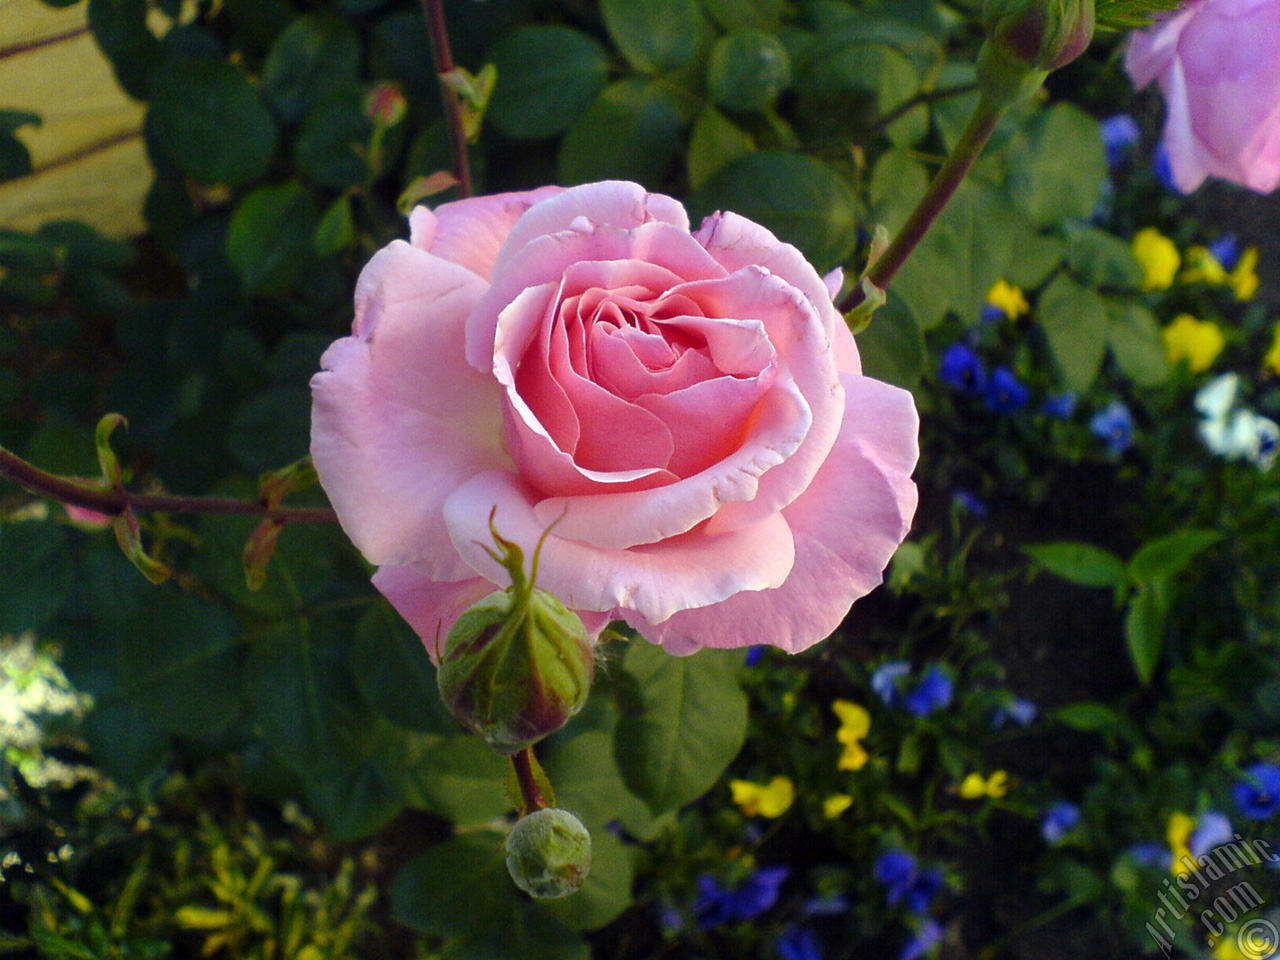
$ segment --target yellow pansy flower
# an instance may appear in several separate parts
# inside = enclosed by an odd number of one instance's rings
[[[1259,285],[1259,279],[1256,273],[1258,254],[1256,247],[1248,247],[1243,252],[1226,281],[1232,288],[1238,301],[1246,301],[1252,298]]]
[[[1196,245],[1187,249],[1184,258],[1185,267],[1178,277],[1179,282],[1186,284],[1200,282],[1215,285],[1221,285],[1228,282],[1228,274],[1211,250],[1204,246]]]
[[[826,819],[835,819],[852,805],[853,799],[850,795],[841,794],[837,794],[826,797],[823,802],[823,814]]]
[[[1162,335],[1170,364],[1174,366],[1185,359],[1190,373],[1198,373],[1208,369],[1224,347],[1225,339],[1219,326],[1211,321],[1202,321],[1189,314],[1182,313],[1163,329]]]
[[[793,782],[786,776],[776,776],[766,785],[740,780],[730,781],[733,802],[748,816],[758,815],[770,818],[779,817],[789,809],[794,801],[795,792]]]
[[[1175,876],[1185,875],[1189,872],[1184,862],[1192,860],[1188,842],[1195,825],[1195,820],[1187,814],[1180,812],[1175,812],[1170,816],[1167,827],[1166,838],[1170,848],[1172,857],[1171,870]]]
[[[838,764],[838,770],[857,770],[862,768],[868,760],[868,754],[860,741],[868,735],[870,727],[870,716],[866,709],[860,705],[847,700],[837,700],[832,703],[832,708],[842,723],[836,734],[837,740],[845,746]]]
[[[986,778],[976,772],[968,774],[961,783],[958,791],[960,796],[965,799],[978,799],[982,797],[1000,798],[1006,795],[1008,787],[1008,773],[1003,770],[997,770]]]
[[[996,282],[986,295],[986,302],[1000,310],[1009,319],[1014,319],[1028,312],[1030,308],[1020,288],[1001,279]]]
[[[1264,358],[1263,364],[1265,368],[1276,375],[1280,376],[1280,325],[1276,326],[1273,336],[1273,341],[1271,346]]]
[[[1181,264],[1181,258],[1174,243],[1154,228],[1149,227],[1138,232],[1134,237],[1132,243],[1132,252],[1144,271],[1143,290],[1155,290],[1166,289],[1172,284]]]
[[[1213,947],[1212,957],[1216,960],[1265,960],[1272,956],[1271,945],[1259,944],[1252,946],[1247,943],[1243,946],[1237,943],[1235,936],[1223,936]]]

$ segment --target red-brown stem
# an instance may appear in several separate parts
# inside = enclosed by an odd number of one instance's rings
[[[436,71],[440,81],[440,88],[452,147],[453,161],[453,173],[458,182],[459,195],[465,198],[473,195],[466,134],[462,118],[462,106],[457,92],[443,81],[443,77],[456,69],[449,46],[442,0],[420,0],[430,35]]]
[[[525,808],[521,813],[525,815],[546,808],[548,804],[534,775],[532,766],[531,747],[525,747],[510,757],[515,771]]]
[[[885,289],[944,209],[980,154],[987,141],[1005,112],[1005,108],[993,105],[984,98],[979,102],[954,149],[946,159],[913,212],[885,251],[868,272],[867,279],[878,288]],[[837,306],[843,313],[858,306],[865,297],[860,284]]]
[[[115,517],[131,507],[134,512],[239,514],[259,515],[283,522],[337,522],[336,514],[330,508],[272,507],[261,501],[218,497],[159,494],[138,494],[95,487],[88,483],[54,475],[38,468],[0,446],[0,475],[32,493]]]

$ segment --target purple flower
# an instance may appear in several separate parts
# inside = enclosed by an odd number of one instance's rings
[[[931,918],[924,920],[908,942],[900,955],[899,960],[918,960],[929,952],[942,940],[943,930],[940,924]]]
[[[964,395],[976,397],[981,396],[986,386],[986,375],[984,365],[974,350],[962,341],[951,345],[942,356],[939,369],[939,380],[951,388]]]
[[[757,870],[740,886],[731,890],[725,887],[710,873],[699,877],[699,895],[694,905],[693,911],[702,929],[710,929],[725,923],[750,920],[772,908],[778,899],[781,886],[789,874],[789,867],[780,866]]]
[[[1121,454],[1133,444],[1134,420],[1128,408],[1118,400],[1112,402],[1109,406],[1095,414],[1090,421],[1090,430],[1105,442],[1110,452],[1115,455]]]
[[[1154,866],[1168,871],[1172,861],[1171,852],[1167,847],[1153,841],[1138,843],[1130,846],[1126,852],[1131,859],[1139,866]]]
[[[1198,818],[1194,829],[1188,839],[1188,849],[1192,857],[1196,859],[1216,848],[1231,842],[1234,838],[1234,832],[1228,817],[1218,812],[1208,811]]]
[[[1239,781],[1234,785],[1233,794],[1237,806],[1246,817],[1255,820],[1270,820],[1280,809],[1280,767],[1267,763],[1256,763],[1247,768],[1244,772],[1246,779]]]
[[[807,927],[792,924],[779,937],[776,943],[777,951],[782,960],[823,960],[815,937],[813,931]]]
[[[1102,138],[1106,152],[1108,165],[1113,168],[1118,166],[1126,160],[1140,140],[1140,129],[1131,115],[1121,113],[1102,120],[1100,124]]]
[[[1050,418],[1064,420],[1070,419],[1076,409],[1077,395],[1071,390],[1045,398],[1041,408],[1043,413]]]
[[[766,649],[765,645],[756,645],[750,647],[747,652],[744,662],[746,666],[751,667],[758,665],[762,659]]]
[[[1009,414],[1024,407],[1030,398],[1030,391],[1008,367],[1000,366],[994,370],[986,386],[985,397],[987,407],[997,414]]]
[[[1045,841],[1050,844],[1056,844],[1072,829],[1077,825],[1081,818],[1081,811],[1079,807],[1067,801],[1060,801],[1052,805],[1046,810],[1042,822],[1041,832]]]
[[[1230,271],[1237,265],[1241,252],[1239,242],[1233,234],[1227,233],[1209,247],[1211,254],[1225,270]]]
[[[902,698],[902,706],[917,717],[926,717],[949,706],[953,698],[954,688],[953,681],[938,666],[933,666],[915,687]]]
[[[878,858],[874,867],[874,877],[886,890],[886,901],[888,906],[893,907],[903,904],[911,912],[920,915],[927,913],[931,902],[941,889],[943,881],[942,872],[935,868],[920,869],[915,857],[903,850],[888,850]]]
[[[1038,714],[1038,709],[1035,704],[1028,700],[1014,697],[1007,705],[998,705],[992,713],[990,724],[993,730],[1000,730],[1010,721],[1024,728],[1030,725]]]
[[[987,505],[972,491],[965,489],[956,489],[952,495],[952,504],[962,512],[968,513],[980,519],[988,515]]]

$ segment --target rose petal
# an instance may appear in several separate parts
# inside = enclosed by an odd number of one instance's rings
[[[437,663],[446,638],[453,624],[469,606],[490,593],[503,588],[481,577],[449,582],[436,581],[417,572],[409,566],[383,566],[375,574],[372,582],[423,640],[432,662]]]
[[[530,191],[500,194],[469,198],[443,204],[433,210],[425,206],[416,206],[410,215],[411,245],[465,267],[488,281],[496,257],[518,219],[535,204],[563,192],[563,187],[549,186]]]
[[[316,468],[344,529],[364,555],[374,564],[420,563],[429,575],[445,580],[461,578],[469,572],[449,547],[440,507],[453,488],[473,474],[510,464],[501,441],[501,392],[496,384],[460,362],[467,314],[484,286],[472,272],[397,241],[374,256],[358,280],[355,336],[336,341],[321,359],[322,371],[312,378],[313,404],[311,450]]]
[[[677,655],[686,655],[704,647],[732,648],[765,643],[796,653],[825,638],[837,628],[855,600],[874,589],[882,580],[883,570],[908,531],[916,508],[917,492],[909,477],[917,458],[918,419],[910,393],[872,379],[845,376],[847,412],[837,444],[807,490],[783,511],[795,542],[795,561],[789,578],[778,588],[738,593],[717,604],[678,612],[664,622],[625,611],[623,617],[650,641]]]
[[[575,609],[615,613],[621,609],[633,610],[657,623],[680,610],[716,603],[740,591],[764,589],[782,584],[791,568],[793,557],[791,532],[780,514],[753,528],[710,537],[699,531],[626,550],[602,549],[560,536],[558,527],[546,538],[540,554],[538,584]],[[489,540],[488,517],[496,506],[495,524],[503,537],[519,544],[529,557],[546,528],[534,515],[532,493],[511,473],[495,471],[476,477],[455,491],[444,508],[455,546],[470,566],[486,577],[502,577],[501,569],[481,546]]]
[[[776,370],[770,366],[761,376],[752,378],[718,377],[666,395],[653,394],[639,397],[635,403],[658,417],[673,438],[673,453],[666,468],[681,478],[691,477],[732,456],[735,451],[751,441],[748,431],[750,417],[776,379]]]

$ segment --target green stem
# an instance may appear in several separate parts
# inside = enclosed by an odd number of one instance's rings
[[[532,764],[531,747],[525,747],[510,757],[514,768],[524,804],[523,815],[546,808],[548,804],[534,774]]]
[[[135,512],[180,513],[248,514],[272,518],[284,522],[337,522],[336,514],[330,508],[273,507],[262,501],[218,497],[157,494],[135,494],[120,490],[103,489],[89,482],[58,476],[38,468],[0,446],[0,476],[37,495],[112,516],[120,515],[130,508]]]
[[[868,272],[866,280],[882,290],[886,287],[944,209],[975,162],[1007,108],[993,105],[984,96],[975,109],[954,149],[946,159],[913,212],[889,246]],[[843,313],[858,306],[864,299],[863,289],[859,285],[837,306]]]
[[[944,88],[938,88],[920,93],[903,102],[873,122],[870,129],[874,132],[879,132],[916,107],[941,101],[957,96],[961,96],[977,91],[980,87],[975,81]]]
[[[458,93],[443,80],[444,76],[452,73],[456,66],[453,60],[449,44],[442,0],[420,0],[431,39],[436,72],[440,82],[440,87],[452,148],[452,171],[458,182],[458,194],[464,198],[473,197],[473,193],[466,134],[462,117],[462,106]]]

